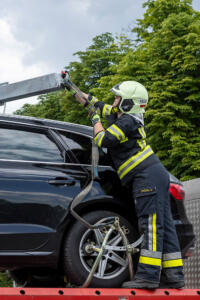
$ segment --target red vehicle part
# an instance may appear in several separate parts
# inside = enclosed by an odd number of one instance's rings
[[[66,288],[62,289],[54,288],[0,288],[0,300],[16,300],[20,299],[27,300],[56,300],[60,299],[67,300],[67,299],[74,300],[90,300],[94,299],[109,300],[127,300],[132,299],[137,300],[158,300],[162,299],[179,300],[187,300],[200,299],[200,289],[182,289],[184,290],[170,289],[167,290],[163,289],[151,290],[125,289],[94,289],[90,288],[86,289],[80,288]]]
[[[169,190],[173,197],[177,200],[184,200],[185,196],[185,192],[182,186],[178,185],[180,184],[171,183],[169,189]]]

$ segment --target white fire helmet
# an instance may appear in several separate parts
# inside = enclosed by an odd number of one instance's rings
[[[146,89],[143,85],[138,82],[134,81],[125,81],[121,83],[114,86],[111,90],[114,94],[121,97],[121,100],[119,104],[119,110],[124,113],[131,114],[136,114],[143,113],[145,112],[145,108],[148,102],[148,93]]]

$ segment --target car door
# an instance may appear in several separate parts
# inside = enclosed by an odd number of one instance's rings
[[[69,205],[72,200],[86,183],[88,179],[88,174],[84,168],[77,165],[71,164],[70,155],[63,147],[51,130],[38,126],[20,124],[4,123],[0,124],[0,241],[0,255],[5,251],[16,251],[21,252],[29,251],[29,253],[37,251],[53,251],[52,245],[60,238],[59,231],[59,227],[68,214]]]

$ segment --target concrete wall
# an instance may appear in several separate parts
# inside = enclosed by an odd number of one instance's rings
[[[186,194],[185,205],[187,213],[187,215],[194,227],[194,231],[196,236],[195,249],[195,250],[192,256],[185,260],[184,261],[184,268],[186,288],[200,288],[200,178],[198,179],[191,180],[183,183]]]

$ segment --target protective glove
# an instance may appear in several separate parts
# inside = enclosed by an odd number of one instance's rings
[[[88,97],[88,99],[91,105],[95,105],[94,104],[99,101],[96,97],[92,96],[89,92]]]
[[[67,85],[67,81],[66,80],[65,87],[69,92],[70,92],[73,97],[75,97],[75,96],[77,92],[72,88],[71,87],[70,85]]]
[[[75,98],[76,93],[77,94],[75,90],[74,90],[69,86],[66,84],[65,83],[65,88],[69,91],[74,98]]]
[[[97,110],[93,105],[90,105],[88,114],[91,120],[93,126],[98,122],[102,121],[101,120]]]
[[[112,114],[115,114],[121,111],[119,109],[118,107],[113,107],[112,110]]]
[[[100,117],[97,113],[93,115],[91,119],[93,127],[97,122],[101,122],[101,121]]]

